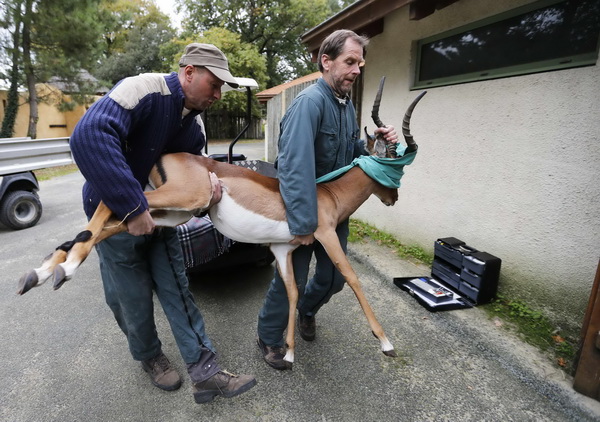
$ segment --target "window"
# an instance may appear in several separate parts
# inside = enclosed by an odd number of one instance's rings
[[[420,88],[453,84],[589,65],[593,65],[597,62],[600,31],[600,0],[545,0],[433,37],[417,41],[417,65],[414,84],[414,88]]]

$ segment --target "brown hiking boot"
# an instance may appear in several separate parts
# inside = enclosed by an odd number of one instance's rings
[[[258,337],[257,343],[260,350],[263,355],[264,360],[272,367],[279,370],[285,370],[292,369],[292,363],[284,360],[285,352],[285,348],[281,346],[268,346]]]
[[[212,401],[216,396],[221,395],[227,398],[233,397],[245,392],[257,384],[254,377],[249,375],[235,375],[223,370],[221,370],[207,380],[193,384],[193,393],[196,403],[206,403]]]
[[[316,321],[315,316],[304,316],[299,313],[298,316],[298,327],[301,337],[306,341],[314,341],[316,334]]]
[[[175,369],[171,365],[167,357],[162,352],[154,358],[140,362],[142,367],[150,376],[152,384],[161,389],[168,391],[172,391],[178,389],[181,385],[181,380],[179,375]]]

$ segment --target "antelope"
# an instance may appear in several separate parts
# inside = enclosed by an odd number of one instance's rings
[[[207,157],[184,153],[173,153],[162,156],[152,170],[148,180],[157,189],[145,192],[151,213],[157,226],[175,226],[186,222],[193,216],[206,209],[213,194],[211,180],[217,178],[222,188],[222,199],[207,210],[217,231],[237,242],[268,244],[276,260],[276,264],[284,282],[289,301],[289,316],[286,337],[287,352],[284,359],[293,364],[295,347],[294,330],[298,291],[292,266],[292,252],[298,247],[289,243],[292,239],[286,219],[285,206],[279,191],[278,179],[268,177],[246,168],[213,160]],[[387,356],[396,357],[394,347],[386,336],[363,292],[357,276],[350,264],[340,244],[335,231],[337,225],[346,219],[374,193],[385,205],[393,206],[398,198],[398,189],[385,187],[372,179],[357,166],[335,180],[317,185],[318,211],[318,226],[313,236],[321,244],[356,296],[374,335],[379,339],[382,352]],[[118,221],[107,206],[102,201],[84,230],[73,240],[60,245],[55,252],[46,258],[40,267],[32,270],[21,277],[17,294],[22,295],[52,277],[54,291],[72,277],[77,269],[89,254],[94,245],[111,236],[128,230],[123,221]],[[402,131],[407,144],[407,152],[417,151],[417,146],[410,133],[410,117],[415,106],[426,92],[422,92],[410,105],[403,120]],[[377,117],[382,87],[381,83],[373,113]],[[370,140],[368,149],[381,140]]]

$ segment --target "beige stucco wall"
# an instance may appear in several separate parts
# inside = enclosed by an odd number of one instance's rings
[[[55,89],[44,84],[37,84],[38,95],[42,100],[38,104],[38,114],[39,118],[37,126],[37,139],[69,137],[78,121],[85,112],[86,107],[82,105],[77,105],[73,110],[62,112],[56,107],[60,97],[60,92]],[[14,130],[13,137],[23,137],[27,136],[29,117],[29,106],[26,93],[21,93],[20,98],[20,105]],[[7,91],[0,91],[0,104],[3,104],[7,97]],[[4,107],[0,107],[0,123],[4,117]],[[67,127],[51,127],[51,125],[64,125]],[[66,100],[70,99],[67,95]]]
[[[395,235],[407,244],[417,244],[431,251],[436,238],[453,236],[480,250],[486,251],[502,259],[501,287],[543,307],[566,326],[577,327],[581,323],[599,260],[600,207],[600,66],[587,67],[429,89],[413,114],[411,130],[420,148],[416,161],[407,169],[396,207],[386,208],[373,197],[354,214]],[[526,1],[462,0],[421,21],[409,21],[407,7],[385,17],[385,32],[371,40],[366,71],[363,122],[370,122],[370,109],[380,77],[385,74],[387,78],[381,109],[382,120],[399,128],[403,112],[419,91],[409,91],[412,66],[412,42],[530,2]]]

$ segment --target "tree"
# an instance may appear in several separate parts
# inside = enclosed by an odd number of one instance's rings
[[[240,35],[241,41],[253,45],[266,57],[268,78],[267,87],[274,86],[296,77],[315,71],[317,67],[311,62],[307,51],[301,44],[299,39],[301,35],[333,14],[332,6],[336,7],[336,11],[347,3],[334,0],[178,0],[186,16],[184,23],[184,34],[200,33],[214,27],[221,27]]]
[[[99,0],[5,0],[4,18],[12,15],[12,19],[4,19],[3,27],[12,34],[12,45],[7,47],[12,51],[12,70],[17,66],[25,79],[11,78],[11,89],[21,84],[27,86],[30,109],[28,136],[35,138],[37,133],[36,123],[38,119],[37,110],[38,103],[36,83],[47,82],[53,75],[64,81],[80,83],[78,79],[81,69],[89,68],[97,56],[95,47],[100,33],[100,27],[95,17]]]
[[[8,138],[13,137],[15,124],[19,106],[19,98],[18,94],[19,80],[19,69],[18,65],[19,55],[19,47],[21,36],[21,24],[20,14],[14,9],[8,9],[5,11],[5,15],[8,19],[3,23],[2,27],[6,27],[9,21],[13,21],[14,29],[12,35],[12,63],[8,77],[10,86],[7,97],[7,104],[0,132],[0,138]]]
[[[331,10],[334,14],[337,13],[348,6],[356,2],[356,0],[328,0],[328,4]]]
[[[153,1],[143,0],[122,0],[112,1],[103,2],[101,14],[104,30],[103,60],[94,73],[98,78],[108,81],[113,84],[125,77],[147,72],[165,72],[169,70],[169,65],[160,54],[160,46],[174,38],[176,34],[170,23],[169,17],[160,11]]]

